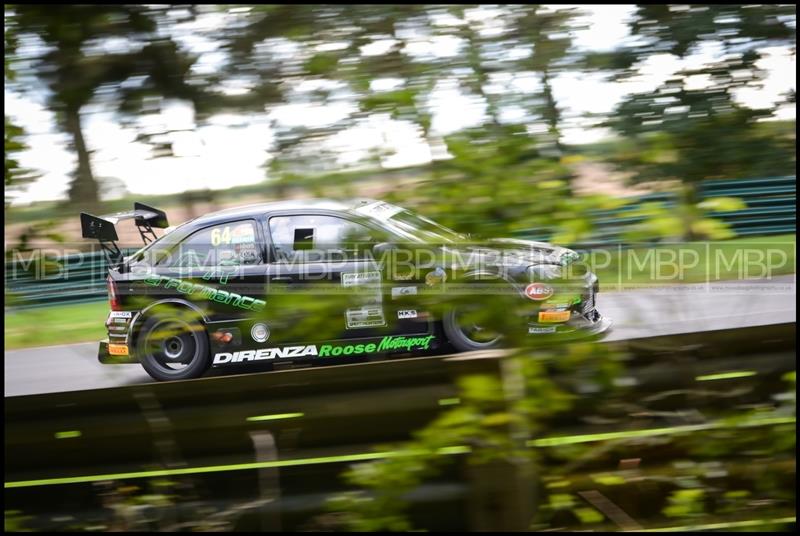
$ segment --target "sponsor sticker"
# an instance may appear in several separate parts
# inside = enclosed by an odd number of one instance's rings
[[[214,355],[213,365],[221,365],[271,359],[286,358],[297,358],[309,356],[330,357],[368,354],[386,352],[396,350],[428,350],[434,339],[433,335],[416,337],[396,336],[386,336],[380,339],[361,343],[347,344],[336,343],[316,345],[303,345],[269,348],[232,352],[222,352]]]
[[[356,355],[364,353],[386,352],[394,350],[427,350],[430,346],[431,341],[435,338],[433,335],[418,337],[392,336],[383,337],[379,343],[371,343],[346,345],[325,344],[320,346],[319,353],[319,357],[327,357],[345,355]]]
[[[231,234],[231,244],[254,243],[255,241],[255,231],[253,227],[250,223],[245,223],[235,226]]]
[[[571,311],[540,311],[538,316],[539,322],[564,322],[569,320],[571,315]]]
[[[436,267],[434,270],[426,274],[425,279],[425,283],[429,286],[433,286],[444,283],[447,279],[447,275],[445,271],[440,267]]]
[[[556,326],[543,327],[533,326],[529,326],[528,331],[529,335],[530,334],[556,333]]]
[[[538,282],[527,285],[525,292],[526,296],[530,299],[538,301],[543,301],[548,299],[554,295],[554,289],[552,286]]]
[[[382,220],[386,220],[405,209],[383,202],[377,202],[366,205],[357,208],[356,211]]]
[[[381,279],[381,273],[377,271],[371,272],[342,273],[341,282],[343,287],[349,287],[368,284],[373,284],[380,283]]]
[[[571,305],[567,303],[559,303],[557,304],[543,304],[541,307],[542,310],[549,311],[564,311],[569,309]]]
[[[391,290],[391,295],[393,299],[402,296],[413,295],[417,295],[417,287],[413,286],[406,287],[393,287]]]
[[[379,343],[378,351],[384,351],[400,349],[410,350],[415,349],[420,349],[424,350],[428,349],[431,342],[435,336],[431,335],[430,336],[418,337],[394,336],[387,336],[382,339],[380,345]]]
[[[132,318],[132,312],[128,311],[111,311],[110,314],[110,318]]]
[[[317,355],[317,349],[316,345],[301,345],[299,346],[293,346],[234,352],[224,352],[215,354],[213,362],[214,365],[271,359],[301,357],[312,355]]]
[[[416,310],[398,310],[397,315],[398,319],[411,319],[419,317]]]
[[[128,345],[122,344],[108,344],[108,353],[111,355],[118,355],[125,356],[129,355]]]
[[[382,308],[374,306],[365,306],[357,308],[349,309],[345,312],[346,319],[346,328],[350,329],[368,327],[384,326],[386,323]]]

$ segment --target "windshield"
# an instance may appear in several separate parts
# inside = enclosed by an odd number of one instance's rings
[[[465,236],[458,233],[431,220],[404,209],[394,214],[385,221],[388,225],[397,229],[404,233],[426,241],[435,241],[454,242],[464,240]]]

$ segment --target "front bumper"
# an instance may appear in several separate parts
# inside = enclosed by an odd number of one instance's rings
[[[612,321],[602,316],[596,307],[596,297],[599,290],[599,284],[595,275],[590,273],[586,277],[587,285],[582,292],[580,301],[569,308],[569,320],[560,323],[546,322],[538,322],[538,315],[531,316],[527,326],[528,334],[544,338],[555,338],[559,339],[568,338],[580,338],[603,333],[611,327]]]

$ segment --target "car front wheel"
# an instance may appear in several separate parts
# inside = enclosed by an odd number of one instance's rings
[[[453,347],[460,351],[484,350],[498,347],[502,339],[502,335],[482,325],[476,314],[478,305],[473,307],[460,307],[454,308],[445,313],[443,320],[443,326],[446,336]]]

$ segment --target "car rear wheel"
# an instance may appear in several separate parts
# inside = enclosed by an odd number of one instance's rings
[[[502,339],[502,335],[482,325],[480,321],[475,319],[475,312],[479,306],[459,307],[451,309],[443,316],[443,327],[448,340],[459,351],[481,350],[499,347]]]
[[[160,381],[179,380],[199,377],[209,368],[209,347],[207,334],[202,324],[197,320],[176,314],[175,316],[161,314],[146,320],[138,337],[136,348],[139,359],[143,367],[151,377]]]

